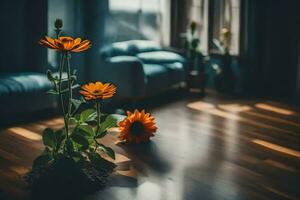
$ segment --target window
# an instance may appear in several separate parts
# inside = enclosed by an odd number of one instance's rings
[[[211,37],[210,35],[211,40],[216,39],[220,39],[220,36],[222,28],[228,28],[231,34],[230,43],[230,49],[229,47],[230,54],[234,55],[238,55],[239,53],[239,48],[240,26],[240,0],[213,0],[210,5],[212,9],[209,11],[213,13],[213,19],[211,22],[212,30]],[[216,46],[211,43],[210,48],[211,52],[213,52],[217,51],[217,50]]]
[[[133,39],[144,39],[156,41],[162,44],[167,45],[169,44],[170,36],[170,0],[130,0],[126,1],[122,0],[110,0],[109,3],[110,15],[107,23],[106,32],[106,39],[108,42],[112,42],[128,40]]]
[[[196,34],[198,34],[200,41],[200,49],[204,55],[208,53],[208,4],[209,0],[193,0],[190,7],[190,14],[189,19],[190,22],[193,21],[197,22],[198,26],[198,29]]]

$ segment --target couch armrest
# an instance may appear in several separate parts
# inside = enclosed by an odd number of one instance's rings
[[[103,79],[107,82],[111,82],[117,86],[117,97],[125,98],[129,98],[143,96],[145,92],[145,74],[143,69],[142,62],[138,58],[130,56],[115,56],[105,60],[105,65],[106,66],[102,67]]]

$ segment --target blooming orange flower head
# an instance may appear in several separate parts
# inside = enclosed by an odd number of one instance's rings
[[[122,121],[118,124],[120,132],[119,139],[123,141],[129,141],[127,142],[137,143],[149,141],[150,137],[154,137],[154,132],[156,132],[157,128],[155,124],[155,118],[148,113],[145,113],[145,110],[142,110],[141,112],[136,109],[132,114],[130,111],[127,111],[127,117]]]
[[[93,100],[97,100],[106,99],[112,97],[116,92],[116,88],[113,84],[109,83],[103,83],[98,81],[94,83],[89,83],[82,86],[81,87],[80,94],[82,94],[87,101]]]
[[[60,37],[57,39],[52,38],[47,36],[43,37],[45,38],[40,39],[39,44],[40,44],[48,48],[56,50],[60,50],[70,52],[79,52],[87,50],[89,47],[90,49],[91,44],[89,40],[83,40],[82,42],[81,38],[78,38],[74,39],[71,37]]]

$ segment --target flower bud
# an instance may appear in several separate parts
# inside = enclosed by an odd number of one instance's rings
[[[197,22],[193,21],[190,23],[190,27],[192,34],[195,32],[197,26]]]
[[[58,19],[60,18],[56,19],[54,25],[56,29],[61,29],[63,27],[63,23],[62,19]]]
[[[190,25],[191,27],[191,29],[195,29],[197,25],[197,22],[193,21],[192,21]]]

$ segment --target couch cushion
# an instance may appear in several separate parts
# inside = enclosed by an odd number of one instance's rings
[[[160,45],[157,43],[153,41],[143,40],[131,40],[130,42],[129,49],[128,49],[131,55],[135,55],[139,53],[147,52],[152,51],[157,51],[162,49]]]
[[[100,53],[102,58],[105,59],[110,57],[126,55],[130,55],[128,48],[129,50],[130,41],[127,41],[123,42],[116,42],[106,46],[105,47],[101,49]]]
[[[2,96],[19,93],[23,93],[37,91],[46,91],[50,89],[51,87],[51,83],[50,83],[45,75],[38,73],[30,73],[22,72],[24,73],[20,73],[2,74],[0,76],[0,96]]]
[[[144,52],[161,50],[162,49],[160,45],[157,43],[153,41],[143,40],[130,40],[128,41],[116,42],[106,46],[100,51],[102,58],[105,58],[103,59],[110,57],[127,55],[130,56],[136,55],[136,54]]]
[[[168,72],[167,68],[161,65],[153,64],[144,64],[143,67],[146,77],[146,94],[151,95],[159,92],[164,89],[168,88],[169,84],[168,77]]]
[[[29,113],[42,110],[48,108],[52,108],[56,106],[57,102],[55,96],[45,93],[52,87],[46,76],[42,74],[38,73],[32,73],[28,72],[26,73],[22,73],[0,74],[0,106],[1,114],[0,119],[4,118],[8,121],[12,120],[25,113]]]
[[[171,63],[175,62],[179,62],[184,63],[185,61],[185,59],[180,55],[172,52],[166,51],[154,51],[150,52],[146,52],[137,54],[136,56],[144,62],[146,63],[155,64]]]
[[[166,64],[164,65],[168,71],[168,76],[169,84],[171,85],[178,84],[178,83],[186,81],[186,71],[183,64],[179,62],[175,62],[175,63]]]

